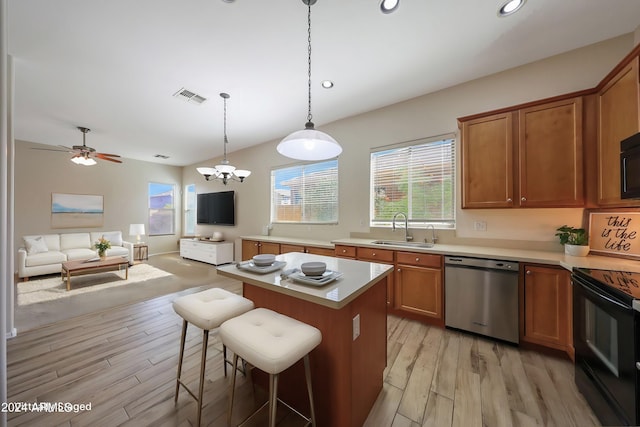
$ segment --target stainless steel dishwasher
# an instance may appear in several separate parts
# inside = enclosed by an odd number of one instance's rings
[[[464,257],[445,256],[445,326],[472,332],[514,343],[519,343],[518,314],[518,274],[519,266],[518,262]]]

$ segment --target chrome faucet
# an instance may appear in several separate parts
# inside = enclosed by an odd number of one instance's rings
[[[396,218],[400,215],[404,216],[405,236],[405,241],[409,241],[413,240],[413,236],[409,235],[408,228],[408,221],[407,216],[406,214],[402,212],[398,212],[393,216],[392,225],[392,231],[396,231]]]
[[[427,229],[431,228],[432,232],[432,240],[431,242],[434,246],[438,239],[436,236],[435,232],[435,228],[433,224],[428,224],[427,227]],[[426,236],[425,239],[425,243],[428,243],[427,240]]]

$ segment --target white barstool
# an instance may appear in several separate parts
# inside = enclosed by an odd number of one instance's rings
[[[228,412],[228,424],[230,425],[233,406],[237,362],[239,356],[249,364],[269,374],[269,400],[248,417],[243,423],[269,404],[269,427],[275,426],[277,401],[279,401],[305,419],[307,423],[316,426],[309,360],[309,354],[322,340],[321,332],[317,328],[265,308],[258,308],[226,321],[220,327],[219,332],[222,343],[234,352],[233,369]],[[306,417],[296,410],[277,398],[278,375],[304,357],[305,374],[310,407],[310,418]]]
[[[218,328],[225,321],[253,309],[254,305],[252,301],[231,292],[218,288],[213,288],[204,291],[177,298],[173,303],[174,311],[183,318],[183,323],[174,402],[178,400],[180,385],[197,401],[197,416],[196,425],[200,426],[206,359],[209,331]],[[199,391],[197,396],[181,381],[181,375],[188,322],[203,330]],[[223,344],[223,356],[224,374],[226,377],[227,369],[226,348]]]

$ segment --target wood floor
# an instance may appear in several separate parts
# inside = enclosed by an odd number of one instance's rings
[[[181,320],[172,310],[171,303],[176,295],[170,295],[64,321],[21,334],[8,342],[8,393],[10,402],[48,402],[91,403],[91,411],[47,413],[8,413],[9,426],[189,426],[195,424],[195,403],[183,389],[177,404],[173,404]],[[388,320],[388,359],[384,387],[366,422],[367,426],[558,426],[598,426],[597,420],[574,386],[572,363],[468,335],[390,316]],[[216,335],[210,341],[205,389],[204,426],[226,426],[228,382],[222,372],[221,347]],[[238,423],[259,404],[263,394],[239,376],[234,422]],[[184,373],[195,390],[199,370],[201,331],[189,327]],[[279,426],[299,426],[305,423],[285,410],[279,410]],[[267,425],[263,415],[248,424],[254,426]]]

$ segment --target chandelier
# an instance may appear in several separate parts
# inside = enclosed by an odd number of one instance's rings
[[[223,99],[224,105],[224,156],[221,163],[212,168],[210,167],[198,167],[197,171],[202,174],[207,181],[218,179],[225,185],[231,180],[243,182],[245,178],[251,174],[251,171],[247,170],[237,169],[234,166],[230,165],[227,159],[227,147],[228,141],[226,128],[227,106],[227,101],[230,97],[230,95],[226,93],[220,93],[220,95]]]
[[[336,140],[329,135],[320,131],[314,129],[314,123],[312,122],[311,103],[311,5],[315,4],[317,0],[302,0],[303,3],[308,6],[307,23],[308,21],[308,108],[307,121],[303,130],[295,131],[283,139],[277,146],[277,151],[281,154],[287,157],[300,160],[323,160],[332,158],[337,156],[342,152],[342,148]]]

